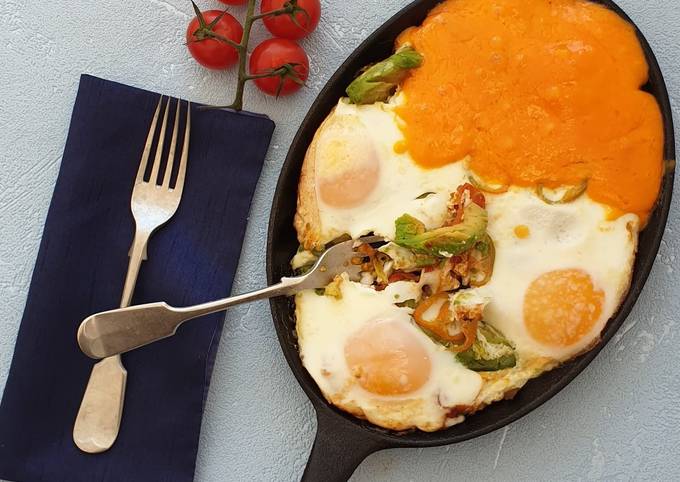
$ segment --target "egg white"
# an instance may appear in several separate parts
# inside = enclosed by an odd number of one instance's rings
[[[525,357],[543,356],[562,361],[566,360],[587,349],[595,342],[607,321],[616,311],[629,287],[635,254],[639,219],[633,213],[608,221],[608,210],[585,195],[572,202],[563,204],[546,204],[530,189],[512,188],[508,192],[498,195],[487,195],[488,232],[494,241],[496,252],[493,274],[489,283],[479,289],[491,300],[485,311],[485,318],[515,343],[518,352]],[[590,274],[595,288],[603,291],[605,295],[601,315],[588,334],[572,345],[565,347],[547,346],[532,338],[525,327],[523,311],[525,293],[531,282],[544,273],[563,269],[578,269]],[[515,233],[515,226],[528,227],[529,235],[521,240]]]
[[[315,152],[315,169],[319,225],[315,227],[322,242],[328,242],[341,235],[348,234],[355,238],[370,232],[390,238],[394,237],[395,228],[394,221],[405,212],[421,220],[429,228],[439,227],[444,219],[451,192],[466,180],[465,163],[455,162],[437,169],[425,169],[417,165],[407,152],[395,153],[395,144],[404,139],[392,104],[379,103],[368,105],[353,105],[342,99],[320,130],[318,143]],[[339,163],[333,149],[327,148],[331,141],[340,138],[349,145],[343,152],[349,151],[359,159],[370,154],[365,152],[369,142],[379,162],[379,175],[376,187],[360,204],[349,208],[338,208],[325,203],[318,191],[319,179],[333,174],[326,171],[336,168]],[[342,124],[343,128],[336,128],[336,124]],[[340,119],[344,122],[333,122]]]
[[[310,290],[299,293],[296,297],[297,331],[302,362],[316,382],[327,399],[337,406],[379,425],[396,430],[402,430],[415,427],[427,431],[438,430],[459,421],[460,417],[450,412],[453,407],[473,405],[482,385],[482,379],[479,374],[466,368],[457,361],[454,354],[434,342],[415,325],[410,315],[411,309],[394,305],[400,300],[419,299],[421,294],[419,284],[403,281],[390,284],[384,291],[376,291],[369,287],[350,281],[345,274],[340,285],[341,299],[317,294]],[[368,392],[353,377],[345,359],[344,349],[348,339],[361,328],[377,320],[389,320],[400,323],[426,349],[432,365],[429,380],[419,389],[407,394],[386,396]]]

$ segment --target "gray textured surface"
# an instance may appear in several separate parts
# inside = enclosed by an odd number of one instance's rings
[[[202,102],[228,103],[233,87],[233,75],[203,71],[189,58],[182,41],[188,19],[189,3],[183,0],[101,0],[89,8],[69,0],[36,1],[2,0],[0,4],[0,124],[3,130],[0,139],[0,297],[3,301],[3,318],[0,322],[0,388],[4,385],[43,224],[59,166],[79,74],[84,72]],[[392,450],[372,455],[362,464],[352,480],[631,480],[668,480],[680,478],[680,403],[679,299],[680,285],[680,222],[678,194],[656,264],[638,304],[618,335],[583,374],[550,402],[505,429],[456,446],[421,450]],[[251,480],[294,480],[300,477],[316,429],[312,409],[287,366],[276,341],[267,304],[262,302],[229,311],[206,408],[196,475],[198,481]],[[269,208],[278,174],[290,140],[319,89],[348,53],[408,0],[326,0],[320,29],[303,43],[311,57],[312,78],[303,94],[275,101],[250,90],[245,105],[251,110],[267,113],[278,125],[254,200],[246,241],[234,289],[239,293],[265,284],[263,256]],[[658,55],[677,115],[680,87],[680,10],[669,0],[620,0],[621,5],[641,27]],[[201,0],[201,7],[218,7],[216,0]],[[255,40],[265,35],[258,27]]]

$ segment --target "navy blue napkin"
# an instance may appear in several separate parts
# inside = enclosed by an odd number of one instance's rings
[[[188,482],[193,479],[203,407],[222,325],[220,313],[184,326],[176,336],[122,356],[128,375],[124,412],[118,439],[110,451],[94,456],[80,452],[72,440],[72,428],[93,362],[80,352],[75,337],[80,320],[92,313],[117,307],[121,295],[134,227],[129,205],[134,180],[145,138],[160,95],[85,75],[80,82],[60,171],[51,203],[8,378],[0,408],[0,478],[25,482],[162,481]],[[275,124],[268,118],[254,114],[194,109],[192,116],[192,132],[186,182],[182,202],[173,219],[152,237],[148,249],[149,259],[143,264],[133,300],[135,304],[163,300],[178,307],[228,296],[239,257],[251,200]]]

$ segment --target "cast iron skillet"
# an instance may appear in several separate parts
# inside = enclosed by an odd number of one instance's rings
[[[381,449],[401,447],[425,447],[456,443],[482,435],[507,425],[525,415],[555,395],[589,364],[619,328],[635,303],[651,270],[663,233],[670,206],[674,173],[665,174],[658,205],[639,239],[639,249],[635,264],[631,289],[618,311],[603,330],[601,342],[589,352],[556,369],[528,382],[513,399],[496,403],[451,428],[433,433],[414,431],[399,433],[382,429],[346,414],[327,403],[314,381],[302,365],[299,355],[295,331],[294,308],[291,300],[279,297],[271,300],[271,309],[276,330],[284,354],[295,376],[316,410],[318,423],[317,434],[302,480],[344,481],[348,479],[361,461],[370,454]],[[420,24],[428,11],[441,0],[417,0],[401,10],[364,41],[338,69],[316,99],[293,141],[281,172],[274,198],[269,225],[267,249],[267,274],[269,283],[278,282],[282,276],[290,275],[289,263],[299,246],[293,224],[299,175],[306,150],[315,132],[360,69],[391,54],[396,36],[407,27]],[[650,80],[644,89],[655,96],[662,110],[665,133],[664,159],[675,159],[673,122],[666,87],[656,59],[648,43],[638,29],[638,34],[650,68]],[[610,0],[599,1],[631,23],[628,16]]]

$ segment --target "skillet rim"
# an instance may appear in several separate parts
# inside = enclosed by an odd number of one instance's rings
[[[543,393],[510,410],[506,414],[477,429],[460,431],[466,422],[435,432],[410,431],[398,432],[384,429],[341,411],[327,402],[311,377],[302,365],[296,345],[292,344],[283,311],[288,311],[288,317],[294,317],[294,309],[290,300],[270,299],[270,309],[281,348],[294,376],[319,415],[331,415],[333,423],[341,424],[343,419],[352,424],[346,427],[355,431],[357,436],[381,442],[381,448],[398,447],[429,447],[461,442],[492,432],[521,418],[552,398],[584,370],[607,344],[627,318],[640,295],[651,271],[662,239],[670,209],[675,171],[669,171],[663,177],[657,206],[651,216],[646,229],[639,234],[639,242],[629,291],[617,311],[608,321],[596,346],[586,353],[562,365],[531,380],[520,390],[520,394],[531,384],[549,382],[548,377],[555,378]],[[352,66],[359,59],[372,56],[369,51],[378,49],[385,40],[397,35],[403,28],[391,33],[406,17],[419,15],[418,10],[424,8],[428,11],[443,0],[415,0],[397,12],[367,37],[343,62],[328,80],[311,105],[292,141],[278,179],[269,220],[266,258],[267,280],[270,285],[278,280],[276,269],[277,239],[281,230],[294,232],[292,225],[292,214],[281,213],[280,208],[290,202],[290,183],[294,182],[292,195],[297,199],[297,188],[302,160],[307,147],[306,137],[310,139],[334,103],[332,97],[337,84],[352,71],[359,71]],[[660,107],[664,128],[664,159],[675,159],[675,145],[672,112],[666,84],[654,52],[639,28],[625,12],[611,0],[590,0],[612,10],[634,27],[649,66],[649,86]],[[496,402],[478,413],[465,418],[479,417],[484,413],[493,413],[493,408],[509,402]],[[409,21],[407,25],[418,25],[422,20]],[[320,420],[318,430],[323,430]],[[330,101],[329,108],[323,106]]]

